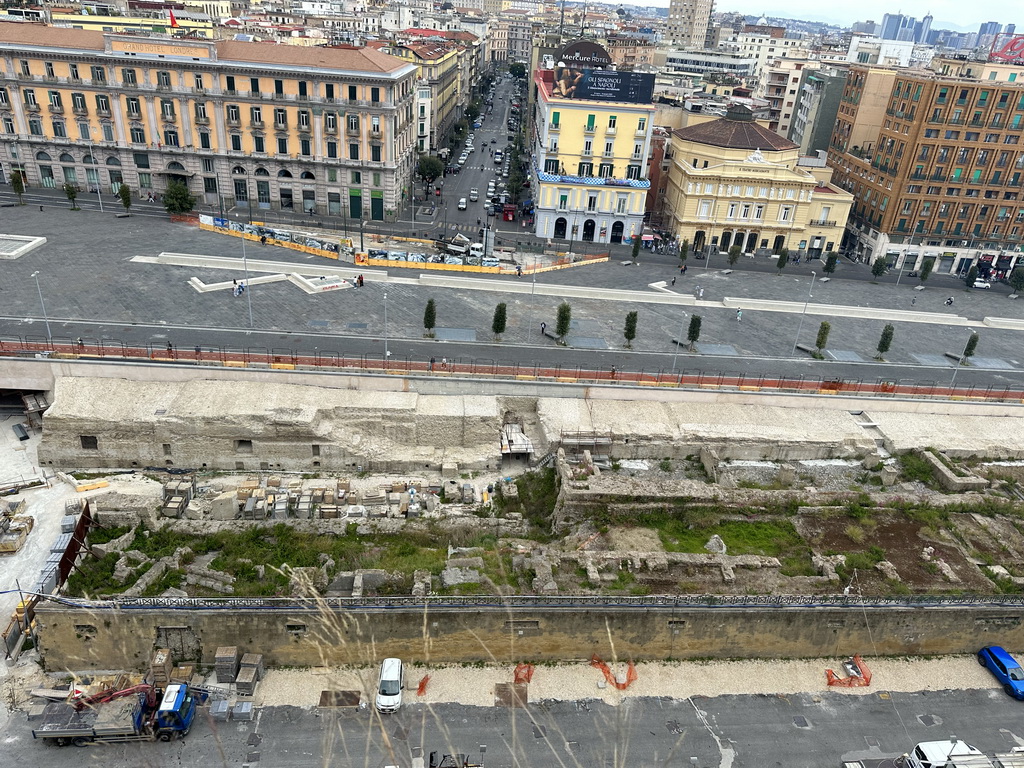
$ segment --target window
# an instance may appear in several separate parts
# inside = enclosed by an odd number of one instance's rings
[[[779,222],[787,222],[791,220],[793,212],[793,207],[784,205],[780,207],[778,218]]]
[[[609,178],[614,176],[614,165],[610,163],[602,163],[599,167],[598,176],[604,178]]]
[[[596,194],[592,193],[588,195],[587,207],[587,211],[593,212],[597,210],[597,204],[598,198]]]
[[[81,448],[85,450],[98,450],[98,438],[95,436],[91,436],[81,435],[80,440]]]
[[[240,123],[240,110],[238,105],[234,104],[228,104],[226,107],[226,118],[229,123]]]
[[[25,89],[23,92],[23,100],[25,105],[29,107],[34,106],[37,104],[34,91],[33,89]]]
[[[619,194],[617,198],[616,205],[616,212],[619,214],[624,214],[628,212],[628,196]]]
[[[164,132],[164,142],[166,146],[173,147],[179,147],[179,138],[177,130],[172,127],[167,127]]]
[[[646,132],[646,122],[647,122],[646,118],[639,118],[638,123],[637,132]]]
[[[558,204],[558,210],[568,210],[568,194],[560,194]]]
[[[72,93],[72,107],[77,112],[84,112],[87,110],[85,94],[81,93]]]
[[[90,124],[86,121],[79,121],[77,124],[79,136],[79,139],[87,141],[91,138]]]
[[[359,115],[349,114],[347,118],[348,131],[359,131]]]
[[[147,153],[134,153],[133,156],[134,162],[137,168],[143,169],[147,169],[151,168]]]
[[[77,64],[71,63],[69,66],[69,75],[71,80],[76,82],[80,80],[79,70]]]
[[[371,87],[371,102],[376,103],[380,102],[380,87]]]
[[[327,141],[326,144],[327,153],[327,157],[331,159],[336,159],[338,156],[338,143],[334,141]]]
[[[101,66],[93,66],[91,69],[91,76],[94,84],[106,84],[106,76],[105,69]]]
[[[39,136],[43,135],[41,119],[37,118],[32,118],[28,120],[29,124],[29,131],[31,135]]]
[[[25,76],[30,76],[31,74],[30,66],[28,60],[20,60],[20,66],[21,74]]]
[[[233,151],[242,152],[242,137],[237,134],[231,134],[230,138],[231,148]]]
[[[199,91],[204,90],[204,85],[203,76],[200,74],[194,74],[194,87]]]
[[[157,71],[157,86],[163,88],[171,88],[171,73],[168,71]]]
[[[284,95],[283,80],[275,79],[274,84],[275,82],[275,91],[274,91],[276,95]]]
[[[325,130],[333,132],[337,130],[337,114],[333,112],[329,112],[324,115]]]
[[[274,119],[275,127],[283,128],[287,126],[287,111],[281,107],[274,110]]]
[[[151,189],[153,185],[152,184],[152,174],[148,172],[140,172],[138,175],[140,188],[144,188]]]
[[[45,77],[50,78],[55,78],[55,73],[54,68],[52,62],[44,62]]]
[[[195,111],[195,116],[197,120],[207,120],[207,111],[205,102],[196,102],[194,107]]]
[[[300,110],[298,113],[298,126],[300,130],[309,130],[310,124],[310,113],[306,110]]]
[[[589,162],[581,162],[578,167],[578,171],[577,175],[583,177],[589,177],[593,176],[593,164]]]
[[[617,116],[611,115],[613,116],[609,116],[608,127],[613,129],[616,128]]]
[[[54,108],[59,110],[63,108],[62,103],[61,95],[59,91],[48,91],[48,98],[50,107]]]
[[[304,98],[308,98],[308,86],[307,81],[301,81],[301,79],[298,83],[298,93],[299,97]]]
[[[169,99],[161,99],[160,102],[161,110],[161,114],[164,119],[173,119],[175,116],[175,105],[173,100]]]
[[[359,143],[349,143],[349,159],[354,160],[359,160]]]
[[[372,162],[381,162],[381,146],[376,144],[371,146],[371,158],[370,158]]]
[[[633,180],[637,180],[641,179],[641,170],[640,166],[634,165],[630,165],[627,169],[627,179]]]
[[[137,84],[136,70],[127,68],[122,70],[122,82],[124,86],[135,87]]]
[[[66,138],[66,132],[65,125],[63,120],[54,120],[52,123],[53,134],[54,138]]]
[[[110,106],[109,97],[103,94],[99,94],[95,96],[97,110],[102,113],[106,114],[110,114]]]
[[[277,153],[287,155],[288,153],[287,138],[283,137],[277,137]]]
[[[265,149],[265,137],[257,135],[253,137],[253,152],[260,154],[264,154],[266,150]]]
[[[351,176],[351,184],[356,185],[361,184],[361,171],[352,171]]]
[[[204,173],[214,173],[214,163],[213,159],[209,158],[202,158],[202,169]]]
[[[260,82],[258,77],[250,77],[250,92],[255,95],[260,93]]]
[[[258,106],[250,107],[250,118],[251,122],[255,125],[261,125],[263,121],[262,120],[262,108]]]
[[[585,131],[594,131],[595,127],[595,123],[596,117],[594,114],[588,114],[586,126]]]
[[[380,133],[380,116],[371,116],[371,127],[370,129],[372,133]]]
[[[6,88],[0,88],[0,105],[5,106],[9,105],[8,93]]]
[[[353,101],[358,99],[357,92],[357,86],[351,85],[348,88],[348,99]],[[429,91],[426,92],[426,97],[429,97]]]
[[[309,156],[312,154],[311,149],[311,140],[307,138],[301,138],[300,141],[300,154],[304,156]]]
[[[136,97],[126,97],[126,110],[129,117],[136,118],[141,115],[140,106],[140,100]]]
[[[210,133],[206,131],[202,131],[199,133],[200,143],[200,147],[207,150],[211,149],[211,142]]]
[[[142,144],[146,143],[145,130],[140,126],[131,126],[130,131],[130,141],[133,143]]]
[[[335,88],[334,84],[328,83],[324,85],[325,93],[325,98],[331,100],[335,98]]]

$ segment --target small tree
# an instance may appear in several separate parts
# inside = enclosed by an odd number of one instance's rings
[[[564,338],[569,332],[571,325],[571,306],[566,302],[562,302],[558,307],[556,321],[556,334],[559,338],[559,340],[564,342]]]
[[[507,323],[507,304],[503,302],[496,305],[494,312],[492,322],[492,331],[496,337],[499,337],[505,332]]]
[[[684,239],[681,243],[679,247],[679,255],[680,261],[684,263],[687,259],[690,252],[690,245],[689,241]]]
[[[688,328],[687,339],[689,343],[689,349],[691,352],[695,351],[695,345],[700,338],[702,319],[700,315],[692,315]]]
[[[876,359],[882,360],[885,353],[887,353],[890,349],[894,334],[894,326],[891,324],[886,324],[883,329],[877,347],[878,354]]]
[[[77,186],[67,181],[63,186],[63,190],[71,204],[71,210],[79,210],[75,202],[78,194],[78,190]]]
[[[1012,271],[1008,279],[1008,281],[1013,290],[1018,293],[1024,289],[1024,267],[1015,267]]]
[[[637,311],[632,311],[627,314],[625,319],[624,334],[626,341],[626,346],[631,348],[632,342],[636,336],[638,313]]]
[[[887,271],[887,265],[884,257],[878,257],[873,262],[871,268],[871,273],[874,278],[873,282],[877,282],[877,278],[881,277]]]
[[[968,271],[965,280],[966,285],[967,289],[970,289],[978,278],[978,270],[976,265],[972,265]]]
[[[118,191],[118,197],[127,214],[129,212],[132,204],[132,197],[130,188],[126,184],[121,184]]]
[[[11,180],[12,189],[18,197],[18,205],[24,205],[22,197],[25,190],[25,186],[24,179],[20,171],[12,171]]]
[[[638,259],[639,254],[642,242],[641,233],[636,233],[633,238],[632,251],[632,260],[635,265]]]
[[[838,261],[838,254],[831,252],[827,257],[823,266],[823,273],[830,275],[834,273],[837,267]]]
[[[776,266],[777,268],[777,274],[780,275],[787,264],[789,260],[789,254],[788,249],[784,248],[780,251],[778,257]]]
[[[526,68],[524,64],[520,63],[514,63],[509,66],[509,73],[513,78],[526,78]]]
[[[820,324],[815,344],[817,351],[817,356],[821,357],[822,350],[826,348],[831,327],[829,321],[824,321]]]
[[[164,205],[169,214],[183,214],[192,211],[195,205],[195,197],[191,195],[186,185],[177,181],[173,181],[168,184],[167,189],[164,194]]]
[[[444,164],[439,158],[427,155],[421,155],[417,167],[417,173],[427,185],[444,174]]]
[[[973,331],[966,344],[963,353],[963,359],[965,361],[974,355],[979,341],[979,334]]]
[[[742,253],[741,247],[737,245],[733,245],[729,250],[728,255],[728,262],[730,266],[734,266],[739,259]]]
[[[436,307],[433,299],[429,299],[425,308],[423,320],[423,325],[426,330],[429,337],[433,337],[436,323]]]
[[[923,261],[919,275],[920,283],[923,285],[930,275],[934,266],[934,258],[928,258]]]

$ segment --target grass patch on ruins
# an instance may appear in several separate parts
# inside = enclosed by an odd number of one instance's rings
[[[924,459],[916,453],[906,453],[898,456],[900,468],[901,478],[903,481],[920,482],[928,488],[937,488],[934,478],[931,465]]]
[[[809,547],[789,520],[751,521],[728,520],[702,526],[694,525],[688,514],[664,519],[656,529],[665,549],[670,552],[701,553],[706,551],[704,547],[713,535],[719,535],[727,547],[727,555],[757,555],[775,557],[781,561],[783,575],[811,575],[815,572],[811,565],[811,555]]]
[[[94,545],[105,544],[127,534],[132,529],[128,526],[104,527],[97,526],[90,529],[88,536],[88,540],[89,544]]]
[[[525,473],[516,480],[519,499],[525,519],[538,529],[545,531],[550,529],[551,518],[556,504],[558,491],[557,486],[555,469],[551,467],[540,470]]]
[[[68,578],[66,590],[69,595],[75,596],[115,594],[124,588],[114,582],[113,577],[116,564],[120,556],[114,552],[100,559],[91,559],[81,562]]]

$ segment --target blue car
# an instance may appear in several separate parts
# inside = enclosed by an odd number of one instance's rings
[[[1000,646],[986,646],[978,652],[977,657],[980,664],[990,670],[993,674],[1003,685],[1004,691],[1009,695],[1019,700],[1024,700],[1024,671],[1011,655]]]

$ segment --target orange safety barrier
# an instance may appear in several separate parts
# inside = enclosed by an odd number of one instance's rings
[[[428,674],[423,677],[420,681],[417,688],[417,696],[424,696],[426,692],[428,683],[430,679],[430,675]]]
[[[844,678],[840,678],[832,669],[826,669],[827,686],[848,687],[865,687],[870,685],[872,677],[872,673],[859,655],[855,655],[851,661],[860,674]]]
[[[607,682],[619,690],[625,690],[634,682],[639,678],[633,660],[628,662],[626,678],[624,683],[618,682],[608,666],[602,659],[595,654],[593,654],[590,665],[602,671]]]
[[[531,664],[521,663],[516,666],[514,674],[514,683],[517,684],[531,682],[535,667]]]

